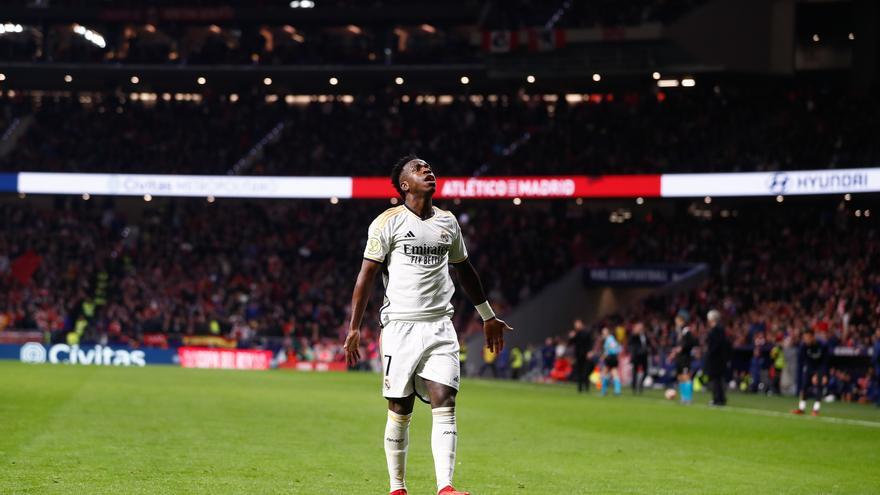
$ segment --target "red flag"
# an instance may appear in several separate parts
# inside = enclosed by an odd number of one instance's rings
[[[11,264],[11,271],[13,276],[23,284],[27,284],[41,263],[41,257],[32,250],[28,250],[23,254],[13,260]]]

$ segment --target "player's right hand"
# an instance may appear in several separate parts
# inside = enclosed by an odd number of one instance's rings
[[[360,329],[350,329],[345,340],[344,346],[346,357],[346,362],[348,366],[353,366],[357,364],[360,359],[359,349],[360,333]]]

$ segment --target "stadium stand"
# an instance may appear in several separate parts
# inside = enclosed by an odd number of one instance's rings
[[[17,94],[11,101],[35,106],[36,120],[13,152],[0,160],[0,170],[225,174],[259,140],[280,124],[283,136],[269,147],[248,173],[258,175],[384,175],[385,168],[399,156],[416,151],[430,160],[443,175],[516,175],[569,173],[592,174],[781,170],[859,167],[880,161],[877,120],[871,117],[880,111],[877,98],[866,96],[841,97],[828,86],[768,89],[726,86],[667,92],[643,91],[600,93],[566,102],[566,95],[423,97],[402,94],[317,98],[269,97],[260,94],[236,95],[234,103],[227,95],[195,95],[196,101],[178,101],[169,94],[152,94],[148,101],[134,100],[130,94],[81,94],[74,96],[43,96],[31,103],[26,95]]]

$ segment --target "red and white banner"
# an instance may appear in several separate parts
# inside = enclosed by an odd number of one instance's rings
[[[220,349],[193,347],[182,347],[177,350],[181,366],[185,368],[205,368],[251,370],[265,370],[270,368],[272,357],[272,351],[262,350]]]

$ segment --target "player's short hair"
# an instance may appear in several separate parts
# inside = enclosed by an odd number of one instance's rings
[[[806,328],[803,332],[803,335],[814,335],[814,330],[810,328]]]
[[[418,160],[420,158],[414,154],[409,154],[399,159],[392,168],[391,175],[391,182],[395,189],[401,197],[405,197],[405,192],[401,189],[400,182],[400,177],[406,164],[414,160]]]

